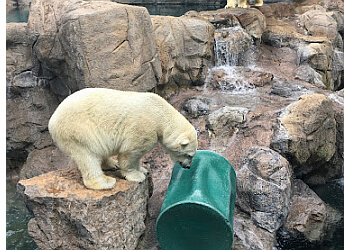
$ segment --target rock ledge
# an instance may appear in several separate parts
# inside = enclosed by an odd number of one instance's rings
[[[140,236],[144,233],[145,227],[144,223],[147,213],[147,206],[150,189],[150,180],[148,179],[142,183],[135,183],[117,178],[116,188],[109,190],[98,191],[86,189],[83,184],[80,174],[76,169],[70,168],[55,171],[26,180],[21,180],[18,184],[18,189],[25,199],[28,209],[33,213],[34,217],[28,224],[28,231],[30,235],[41,249],[135,249],[138,243]]]

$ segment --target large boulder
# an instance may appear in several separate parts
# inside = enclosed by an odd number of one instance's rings
[[[298,177],[308,173],[314,169],[331,160],[336,151],[336,123],[332,100],[321,94],[301,95],[300,100],[289,105],[282,113],[279,119],[279,125],[275,131],[271,141],[271,146],[290,160],[294,168],[294,172]]]
[[[62,85],[70,91],[74,91],[86,87],[105,87],[123,90],[148,91],[155,87],[161,77],[161,71],[159,57],[157,52],[152,23],[146,8],[119,4],[107,1],[83,1],[79,0],[61,1],[52,0],[48,1],[37,0],[32,2],[28,26],[30,32],[36,33],[38,37],[33,47],[35,58],[35,73],[39,76],[56,79],[55,85]]]
[[[18,184],[18,190],[23,196],[28,208],[34,216],[28,223],[28,232],[41,249],[136,249],[140,236],[144,233],[150,182],[147,178],[143,183],[130,182],[117,178],[116,188],[109,190],[99,191],[86,189],[82,182],[80,173],[74,168],[59,170],[25,180],[21,180]]]
[[[249,214],[256,225],[272,233],[276,232],[284,223],[289,213],[289,205],[291,193],[291,170],[288,161],[275,151],[265,147],[252,147],[247,152],[243,161],[243,166],[237,172],[237,205],[244,211]]]
[[[317,194],[312,190],[306,184],[300,180],[296,179],[293,184],[293,195],[291,199],[290,210],[287,220],[283,228],[279,234],[279,241],[284,242],[293,241],[315,242],[324,240],[326,236],[334,233],[335,225],[341,221],[342,217],[340,212],[329,206],[317,196]]]
[[[213,45],[214,27],[208,22],[201,19],[185,17],[157,16],[151,16],[156,38],[156,42],[159,52],[162,69],[162,76],[159,83],[161,85],[166,85],[176,87],[203,85],[208,71],[208,67],[213,58]]]
[[[321,11],[323,10],[309,10],[301,15],[299,19],[300,19],[300,25],[306,29],[309,34],[313,36],[326,37],[331,41],[333,41],[337,38],[338,34],[338,28],[336,20],[332,17],[332,13]]]
[[[242,124],[246,121],[246,116],[249,111],[248,109],[240,107],[235,107],[225,106],[215,111],[207,116],[207,128],[211,136],[211,147],[218,151],[225,149],[228,144],[230,138],[234,136],[237,131],[237,127]]]

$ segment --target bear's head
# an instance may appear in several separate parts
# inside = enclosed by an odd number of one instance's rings
[[[188,169],[189,169],[192,163],[193,158],[197,150],[198,145],[197,138],[197,134],[194,128],[191,125],[191,129],[188,130],[182,133],[178,136],[172,141],[168,141],[167,145],[165,145],[168,152],[168,153],[173,161],[179,163],[183,168]]]

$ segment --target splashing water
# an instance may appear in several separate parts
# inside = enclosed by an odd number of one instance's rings
[[[255,88],[253,84],[248,82],[240,73],[240,70],[238,66],[241,66],[241,59],[245,51],[251,47],[253,43],[252,38],[239,26],[234,26],[236,27],[224,28],[215,31],[215,44],[214,48],[215,60],[215,66],[210,70],[207,78],[210,85],[216,89],[222,90],[230,94],[248,94],[253,92]]]

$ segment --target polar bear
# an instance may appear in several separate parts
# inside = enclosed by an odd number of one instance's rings
[[[75,161],[82,175],[84,185],[88,188],[97,190],[114,188],[116,179],[105,175],[102,170],[119,168],[123,176],[130,181],[140,182],[145,181],[147,170],[140,166],[140,158],[154,147],[158,141],[165,147],[173,161],[177,162],[184,168],[189,168],[197,149],[197,134],[195,129],[178,111],[157,94],[151,93],[129,92],[100,88],[87,88],[76,92],[66,98],[56,109],[49,121],[49,131],[57,146]],[[117,156],[118,161],[110,157]]]
[[[249,0],[238,0],[238,7],[241,8],[249,8],[250,6]],[[226,4],[225,8],[235,8],[236,6],[236,0],[227,0],[227,6]],[[263,4],[263,0],[255,0],[255,4],[253,5],[258,6],[262,6]]]

